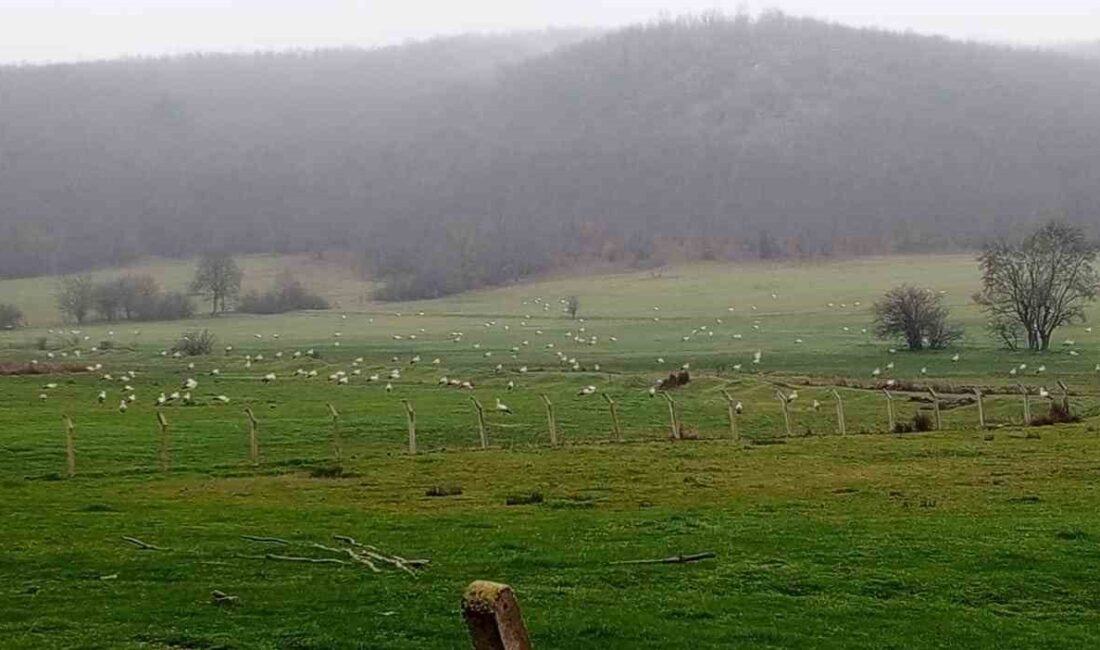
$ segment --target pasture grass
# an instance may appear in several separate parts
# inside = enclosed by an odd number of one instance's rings
[[[691,265],[663,270],[563,278],[411,304],[353,303],[365,285],[343,274],[329,289],[345,297],[333,311],[267,317],[232,316],[193,322],[46,327],[0,334],[0,361],[101,365],[95,372],[0,377],[0,635],[4,647],[231,648],[455,648],[466,644],[457,602],[471,579],[498,579],[515,587],[537,648],[830,647],[1091,647],[1100,640],[1100,592],[1090,574],[1100,553],[1097,340],[1080,325],[1062,333],[1076,342],[1043,355],[1003,352],[981,332],[981,316],[967,302],[978,281],[973,261],[963,255],[790,265]],[[875,295],[903,280],[943,289],[969,336],[957,350],[912,354],[863,333]],[[877,366],[886,378],[985,388],[988,431],[978,429],[975,404],[944,409],[944,432],[887,434],[885,401],[869,373]],[[399,571],[263,560],[272,548],[240,538],[246,534],[292,541],[278,553],[321,557],[337,533],[432,564],[415,579]],[[1054,389],[1056,379],[1068,383],[1081,424],[1025,428],[1020,396],[1002,392],[1017,382]],[[692,440],[670,441],[667,404],[646,389],[683,364],[690,364],[692,383],[670,392]],[[188,376],[198,380],[193,406],[166,405],[172,463],[161,472],[155,396],[176,391]],[[181,330],[208,327],[220,340],[217,354],[187,360],[162,355]],[[615,566],[610,562],[714,550],[717,560],[679,566]],[[576,395],[587,384],[617,401],[625,442],[611,443],[607,405],[599,395]],[[76,424],[77,476],[65,478],[64,415]],[[723,389],[745,404],[739,443],[730,439]],[[850,436],[838,436],[830,385],[842,382]],[[564,445],[551,450],[540,393],[553,401]],[[259,420],[260,464],[248,462],[246,406]],[[403,398],[416,408],[419,455],[408,456]],[[796,391],[791,437],[785,435],[776,389]],[[486,405],[490,448],[481,451],[471,396]],[[136,402],[119,414],[120,374],[132,371]],[[895,403],[901,421],[928,406],[899,391]],[[0,282],[0,302],[11,301],[12,286],[48,287],[51,279]],[[583,323],[563,316],[559,299],[579,295]],[[329,403],[339,410],[340,459],[334,456]],[[186,283],[186,265],[163,264],[156,271]],[[442,375],[474,383],[472,392],[438,385]],[[212,604],[213,589],[239,597],[235,604]],[[142,550],[120,539],[133,536],[166,550]],[[329,374],[356,371],[345,387],[328,380]],[[496,398],[511,406],[512,416],[495,413]],[[269,258],[269,276],[291,259]],[[1048,402],[1035,397],[1034,414],[1045,413]]]

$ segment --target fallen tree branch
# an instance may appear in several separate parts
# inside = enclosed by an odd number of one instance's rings
[[[715,552],[702,552],[697,554],[678,555],[665,558],[655,559],[628,560],[611,562],[610,565],[630,565],[653,564],[683,564],[697,562],[703,560],[716,558]]]
[[[122,540],[135,546],[142,550],[150,550],[163,551],[168,549],[149,544],[137,538],[125,536],[122,536]]]
[[[413,568],[420,568],[425,566],[431,562],[426,559],[407,560],[399,556],[393,555],[387,555],[382,551],[376,547],[359,543],[352,537],[340,535],[334,535],[334,539],[359,549],[362,549],[364,554],[371,559],[392,565],[415,577],[417,576]]]
[[[267,537],[247,535],[241,535],[242,539],[259,543],[265,543],[283,545],[290,545],[289,541],[283,539],[272,537]]]
[[[317,549],[342,555],[346,555],[356,562],[363,564],[376,573],[380,573],[380,569],[369,559],[357,553],[351,549],[342,549],[329,547],[316,543],[311,546]]]
[[[333,558],[314,558],[291,556],[287,556],[268,553],[261,557],[269,560],[293,562],[320,564],[328,564],[349,565],[350,563],[344,560]]]
[[[211,594],[212,602],[219,605],[234,604],[239,601],[239,597],[234,595],[230,595],[218,590],[214,590]]]

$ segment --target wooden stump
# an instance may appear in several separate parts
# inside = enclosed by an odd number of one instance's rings
[[[469,585],[463,597],[462,604],[463,614],[474,650],[531,650],[532,646],[524,623],[519,605],[514,596],[512,589],[508,585],[485,581],[475,581]]]

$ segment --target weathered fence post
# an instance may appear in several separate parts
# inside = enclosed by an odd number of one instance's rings
[[[670,419],[670,423],[672,430],[671,434],[672,438],[677,440],[681,439],[681,433],[680,426],[678,421],[675,402],[667,392],[662,392],[661,394],[668,404]]]
[[[259,465],[258,423],[251,408],[247,408],[244,410],[249,422],[249,437],[250,459],[253,465]]]
[[[161,471],[165,472],[169,471],[170,465],[170,451],[169,428],[168,422],[162,411],[158,409],[156,413],[160,432],[160,440],[159,455]]]
[[[331,440],[334,459],[339,462],[342,458],[342,443],[339,426],[339,413],[330,402],[327,405],[331,416],[332,424],[332,440]]]
[[[889,432],[894,433],[897,429],[896,418],[894,409],[893,398],[889,391],[885,389],[882,389],[886,399],[887,408]]]
[[[838,425],[838,432],[841,436],[846,435],[846,425],[844,408],[842,399],[839,393],[836,389],[832,389],[831,393],[836,402],[837,417]]]
[[[602,396],[608,404],[612,425],[612,441],[622,442],[623,440],[622,434],[617,413],[616,405],[612,398],[605,393],[601,393]]]
[[[1023,401],[1024,425],[1030,425],[1032,421],[1030,405],[1030,398],[1028,390],[1022,383],[1018,385],[1022,393]]]
[[[408,431],[408,450],[410,455],[417,455],[416,425],[415,412],[410,402],[406,399],[401,400],[406,412]]]
[[[942,430],[942,423],[939,396],[933,388],[929,387],[928,391],[932,399],[935,422],[936,431]]]
[[[544,394],[540,394],[540,399],[544,403],[546,411],[548,423],[548,428],[551,445],[553,447],[558,447],[558,435],[555,416],[554,415],[553,405],[549,398]]]
[[[980,428],[985,429],[986,424],[984,409],[983,395],[979,388],[974,388],[973,391],[976,397],[977,401]]]
[[[66,427],[66,449],[67,475],[70,479],[75,476],[76,472],[75,439],[75,426],[71,418],[67,415],[63,416]]]
[[[469,397],[475,408],[479,429],[480,440],[482,449],[488,449],[488,437],[485,423],[483,406],[475,397]]]
[[[1061,380],[1058,380],[1057,383],[1061,391],[1062,395],[1062,406],[1064,411],[1068,414],[1070,410],[1069,397],[1069,390],[1065,383]]]
[[[789,401],[786,395],[785,395],[777,388],[776,393],[777,398],[781,404],[784,420],[785,429],[787,437],[792,437],[792,431],[789,410]]]
[[[468,586],[462,600],[462,609],[471,640],[473,650],[531,650],[532,646],[524,623],[519,605],[514,596],[512,589],[507,585],[485,581],[475,581]]]
[[[739,434],[736,408],[734,398],[725,390],[721,390],[727,404],[727,412],[729,423],[732,442],[737,443],[739,442]]]

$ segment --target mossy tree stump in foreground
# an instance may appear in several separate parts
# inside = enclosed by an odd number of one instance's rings
[[[511,589],[508,585],[486,581],[475,581],[469,585],[463,597],[462,604],[463,616],[466,622],[474,650],[531,650],[532,646],[518,604]]]

